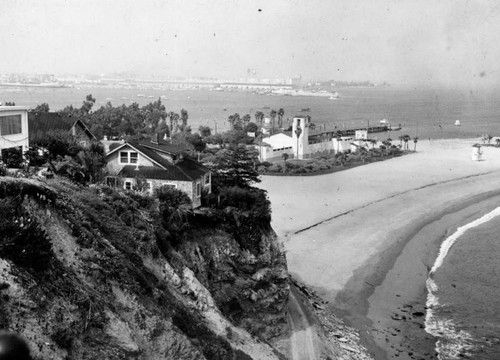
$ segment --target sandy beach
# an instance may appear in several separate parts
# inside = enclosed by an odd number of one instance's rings
[[[272,203],[273,215],[272,225],[285,244],[290,272],[302,281],[311,286],[352,324],[357,327],[363,340],[376,359],[395,358],[402,359],[433,358],[433,339],[423,331],[423,316],[425,301],[425,280],[445,235],[462,222],[490,211],[497,206],[500,195],[500,148],[482,147],[484,161],[471,161],[472,145],[479,140],[433,140],[419,141],[416,153],[331,174],[309,177],[280,177],[264,176],[259,186],[267,190]]]

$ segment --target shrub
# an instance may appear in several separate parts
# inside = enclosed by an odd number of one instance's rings
[[[183,204],[191,204],[191,201],[189,197],[186,193],[179,190],[170,186],[162,186],[162,187],[155,189],[155,194],[158,199],[161,203],[167,204],[171,207],[177,207]]]
[[[0,219],[0,254],[14,262],[16,265],[37,271],[42,271],[48,268],[53,255],[50,241],[45,232],[36,219],[23,209],[20,197],[0,200],[0,207],[4,215]]]
[[[219,194],[221,200],[220,205],[224,207],[231,206],[229,207],[234,207],[240,210],[249,211],[253,212],[262,216],[270,216],[271,212],[270,202],[267,198],[265,191],[253,188],[247,189],[243,189],[238,187],[222,188]]]

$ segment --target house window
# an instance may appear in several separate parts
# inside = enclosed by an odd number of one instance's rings
[[[152,188],[152,183],[149,181],[144,181],[143,188],[144,191],[146,192],[150,192]]]
[[[206,174],[205,175],[204,182],[205,184],[209,184],[210,182],[210,174],[208,173]]]
[[[132,183],[129,181],[125,181],[124,186],[125,190],[131,190],[132,188]]]
[[[21,115],[13,115],[9,116],[4,116],[0,117],[0,135],[6,135],[21,134],[22,130]]]
[[[120,152],[120,163],[128,163],[128,152]]]
[[[117,184],[117,179],[114,177],[107,177],[106,180],[106,184],[111,187],[115,187]]]
[[[131,152],[129,153],[130,157],[130,163],[132,164],[136,164],[138,161],[138,153],[136,152]]]
[[[136,152],[124,151],[120,151],[120,155],[119,153],[120,159],[120,163],[123,164],[136,164],[138,161],[138,153]]]
[[[201,184],[202,183],[198,182],[196,184],[196,193],[197,197],[201,197]]]

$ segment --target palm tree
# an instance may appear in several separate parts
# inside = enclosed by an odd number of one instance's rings
[[[411,139],[409,135],[405,135],[403,136],[404,146],[405,144],[404,149],[407,150],[408,150],[408,141]]]
[[[255,116],[256,122],[258,124],[261,126],[262,126],[262,122],[264,118],[264,113],[260,111],[257,111],[254,116]]]
[[[270,115],[272,123],[271,135],[274,134],[275,124],[275,119],[277,114],[276,110],[272,109],[274,110],[271,110]]]
[[[282,108],[280,108],[277,113],[278,117],[278,127],[281,128],[283,127],[283,123],[284,109]]]
[[[286,171],[286,162],[289,157],[290,156],[286,153],[283,153],[282,156],[282,158],[284,162],[283,173],[287,172]]]
[[[413,139],[414,145],[414,151],[416,151],[417,141],[418,143],[418,137],[414,137]]]
[[[249,124],[251,120],[251,116],[248,114],[247,114],[242,117],[243,128],[244,128]]]

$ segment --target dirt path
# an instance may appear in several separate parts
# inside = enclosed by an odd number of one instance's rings
[[[319,353],[316,348],[315,341],[316,336],[313,323],[307,315],[307,311],[304,306],[298,298],[295,288],[291,287],[288,307],[289,313],[289,320],[291,328],[291,352],[293,360],[313,360],[319,358]]]

